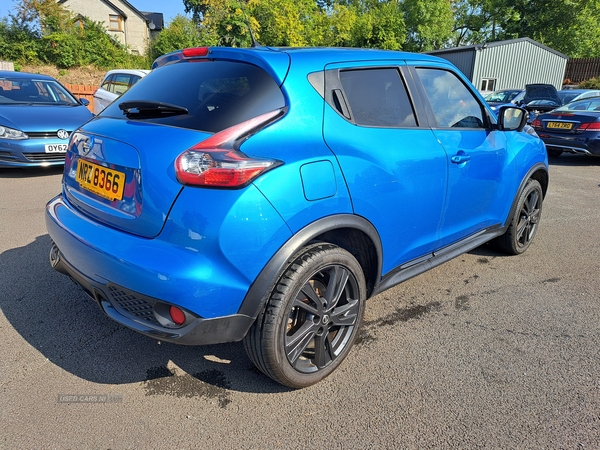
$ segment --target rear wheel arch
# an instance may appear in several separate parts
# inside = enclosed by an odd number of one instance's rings
[[[347,251],[354,256],[361,266],[365,278],[368,298],[375,291],[380,280],[382,261],[382,250],[379,236],[373,225],[365,219],[359,216],[347,214],[326,217],[313,222],[294,234],[276,253],[258,275],[248,291],[238,312],[253,318],[258,316],[275,285],[293,258],[307,246],[316,243],[331,243]]]

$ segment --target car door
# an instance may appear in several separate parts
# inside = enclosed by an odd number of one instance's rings
[[[427,106],[434,135],[448,153],[448,192],[440,232],[440,248],[461,240],[490,227],[500,226],[506,218],[507,210],[506,205],[510,204],[515,173],[509,164],[510,154],[504,132],[493,129],[494,120],[463,78],[450,68],[439,67],[421,64],[411,68]]]
[[[325,97],[330,107],[325,107],[324,122],[324,137],[327,144],[336,156],[342,169],[352,200],[354,213],[368,219],[379,232],[383,248],[383,275],[393,269],[424,256],[429,257],[438,244],[438,235],[445,199],[447,179],[447,155],[428,125],[422,105],[412,100],[410,92],[415,90],[413,83],[402,69],[403,61],[389,61],[370,65],[366,63],[327,65],[325,75]]]
[[[108,106],[116,96],[112,92],[112,87],[114,80],[115,74],[111,74],[103,81],[100,87],[94,94],[94,113],[98,114]]]

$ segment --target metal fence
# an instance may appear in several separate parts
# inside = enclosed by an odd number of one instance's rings
[[[600,76],[600,58],[570,58],[567,62],[564,79],[570,82],[565,84],[575,84]]]

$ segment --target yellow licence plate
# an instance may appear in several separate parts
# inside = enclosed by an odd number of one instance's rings
[[[572,123],[562,122],[548,122],[547,124],[547,128],[552,129],[565,129],[569,130],[571,129],[573,125]]]
[[[107,199],[112,200],[122,200],[123,194],[125,183],[125,174],[121,172],[98,165],[85,160],[79,159],[78,164],[76,178],[81,187]]]

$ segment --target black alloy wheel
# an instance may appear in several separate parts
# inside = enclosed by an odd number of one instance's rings
[[[517,207],[510,224],[506,232],[492,241],[493,244],[501,250],[509,254],[516,255],[525,252],[530,245],[536,233],[541,217],[542,210],[543,194],[541,186],[537,180],[529,179],[518,200]]]
[[[336,369],[349,352],[355,340],[363,317],[366,294],[365,282],[361,266],[350,253],[332,244],[316,244],[306,248],[293,259],[279,280],[269,298],[263,313],[257,320],[244,340],[246,350],[250,358],[262,372],[282,384],[295,388],[310,386],[326,377]]]

